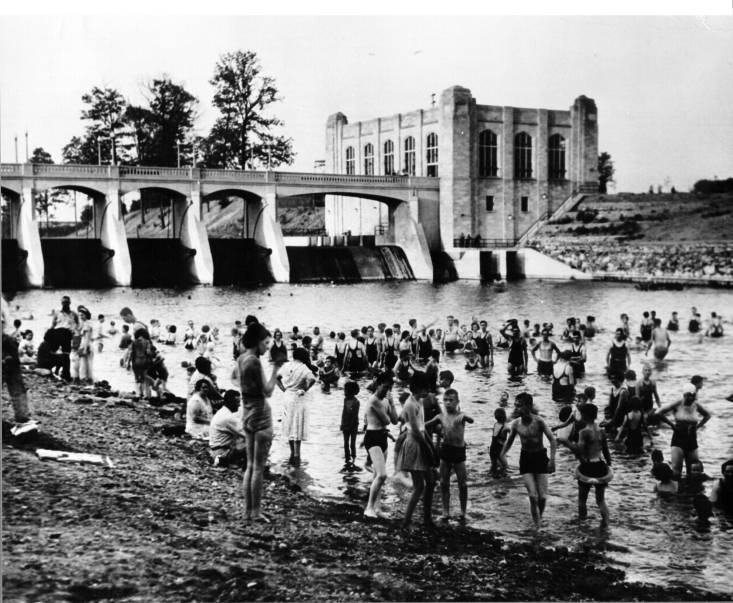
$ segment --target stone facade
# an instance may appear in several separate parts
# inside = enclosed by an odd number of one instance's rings
[[[440,228],[442,247],[448,250],[461,235],[506,241],[516,240],[539,220],[548,216],[574,193],[597,186],[598,122],[595,101],[584,96],[577,97],[569,110],[532,109],[478,104],[466,87],[454,86],[443,92],[435,105],[425,109],[350,124],[344,114],[338,112],[328,118],[326,128],[326,172],[385,175],[389,169],[396,174],[414,171],[414,176],[440,176]],[[431,135],[438,135],[438,164],[430,167],[428,142]],[[326,213],[338,214],[338,200],[327,201]],[[391,163],[386,152],[390,141],[393,149]],[[369,144],[373,150],[373,159],[369,161]],[[414,143],[414,153],[410,149],[410,138]],[[337,226],[332,222],[328,227],[333,231]]]

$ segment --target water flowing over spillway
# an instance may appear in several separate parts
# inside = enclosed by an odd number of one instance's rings
[[[304,247],[288,246],[287,250],[291,273],[291,282],[297,283],[318,282],[335,282],[339,283],[378,280],[407,280],[415,278],[403,250],[396,246],[364,247]]]

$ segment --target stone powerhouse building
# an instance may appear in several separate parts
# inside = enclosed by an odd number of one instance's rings
[[[483,245],[514,242],[576,193],[597,191],[598,122],[595,101],[584,96],[577,97],[569,110],[535,109],[478,104],[466,87],[454,86],[443,91],[437,103],[429,108],[349,124],[342,112],[330,115],[326,128],[326,173],[378,175],[398,174],[440,178],[439,232],[441,249],[447,250],[464,245],[462,236],[481,237]],[[332,220],[328,226],[333,232],[340,224]],[[423,223],[427,231],[437,232],[436,227]],[[433,240],[429,246],[434,249],[437,242]]]

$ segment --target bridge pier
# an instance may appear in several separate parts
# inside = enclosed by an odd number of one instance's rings
[[[197,284],[212,285],[214,280],[214,269],[207,231],[201,219],[201,192],[193,190],[189,198],[182,197],[175,202],[174,212],[178,222],[175,233],[180,239],[183,246],[194,251],[188,261],[188,267],[190,276],[193,282]]]
[[[434,277],[432,260],[429,247],[422,224],[418,221],[419,217],[419,201],[416,196],[409,201],[400,203],[395,207],[390,209],[390,230],[393,234],[394,244],[402,248],[409,262],[416,279],[432,282]]]
[[[25,279],[28,286],[33,287],[42,287],[44,283],[44,273],[45,269],[38,227],[38,223],[34,217],[34,189],[29,186],[24,186],[19,199],[18,218],[16,233],[19,248],[27,252],[25,263]]]
[[[281,228],[277,220],[277,196],[275,192],[266,192],[262,199],[260,209],[255,220],[254,231],[254,237],[257,245],[269,249],[268,268],[275,282],[286,283],[290,282],[290,264]]]
[[[111,285],[118,286],[130,286],[132,282],[132,268],[126,232],[120,209],[120,198],[119,189],[111,187],[105,197],[100,196],[94,198],[96,223],[95,230],[101,240],[103,247],[112,251],[112,255],[105,263],[107,276]]]

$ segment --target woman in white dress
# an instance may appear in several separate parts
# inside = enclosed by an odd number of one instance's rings
[[[286,396],[282,423],[283,437],[288,439],[290,450],[289,464],[298,467],[300,463],[300,455],[301,441],[308,439],[310,395],[309,391],[316,379],[308,365],[308,352],[303,348],[296,348],[293,352],[293,360],[283,365],[278,374],[277,383]]]

